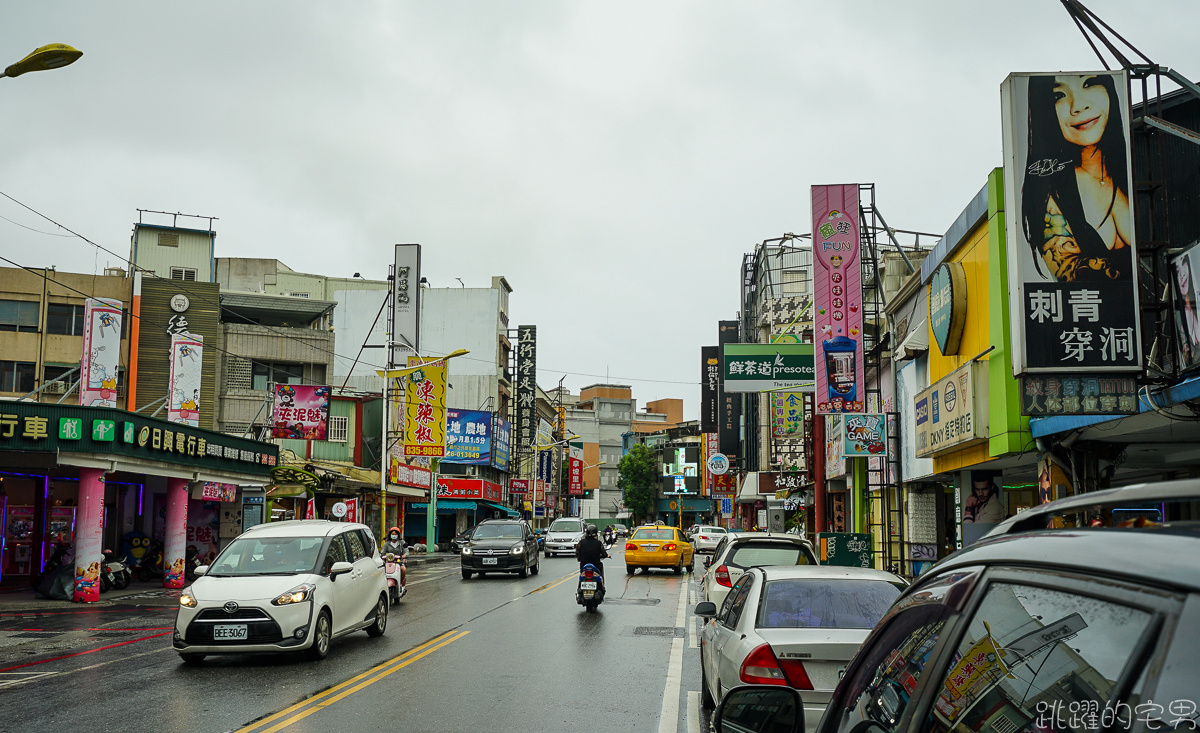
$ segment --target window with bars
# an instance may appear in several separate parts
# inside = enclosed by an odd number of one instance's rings
[[[331,442],[339,442],[343,443],[348,442],[348,426],[349,418],[346,416],[330,416],[328,419],[327,432],[327,440]]]
[[[197,270],[194,268],[178,267],[170,267],[170,279],[174,280],[193,281],[197,280]]]

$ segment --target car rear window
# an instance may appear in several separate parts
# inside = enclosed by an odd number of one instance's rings
[[[702,526],[697,529],[697,533],[704,534],[727,534],[727,529],[719,527]]]
[[[806,565],[813,564],[803,546],[798,544],[778,542],[765,542],[755,543],[751,542],[734,547],[726,561],[727,563],[742,568],[776,565]]]
[[[765,584],[756,625],[760,628],[825,628],[872,629],[902,592],[898,586],[886,581],[851,579],[802,579],[771,580]]]
[[[675,539],[674,529],[651,528],[642,528],[635,531],[630,539],[649,540],[671,540]]]

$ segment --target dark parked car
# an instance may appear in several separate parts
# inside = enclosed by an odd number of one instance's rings
[[[815,730],[819,733],[946,733],[955,729],[992,733],[1104,730],[1117,731],[1190,730],[1200,724],[1200,634],[1200,489],[1198,479],[1086,493],[1030,509],[996,526],[982,541],[945,559],[918,580],[889,609],[848,666]],[[779,665],[801,665],[804,661],[780,660]]]
[[[514,519],[498,519],[483,521],[475,527],[471,540],[464,545],[460,553],[462,578],[466,580],[476,573],[482,577],[489,572],[504,572],[515,573],[524,578],[531,574],[538,574],[540,567],[537,539],[524,520]]]
[[[462,549],[470,540],[475,528],[473,527],[454,537],[450,542],[450,550],[453,552],[461,552]]]

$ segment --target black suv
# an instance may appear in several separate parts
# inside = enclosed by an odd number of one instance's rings
[[[1086,493],[1030,509],[996,526],[982,541],[945,559],[917,580],[894,604],[855,655],[815,729],[816,733],[939,733],[974,730],[978,733],[1193,730],[1200,726],[1200,496],[1200,480],[1194,479]],[[801,697],[823,706],[819,693],[800,691]],[[813,685],[825,671],[813,664]]]
[[[475,527],[470,539],[462,548],[460,556],[462,579],[470,579],[475,572],[482,576],[489,572],[515,572],[522,578],[540,571],[537,539],[525,521],[512,519],[484,520]]]

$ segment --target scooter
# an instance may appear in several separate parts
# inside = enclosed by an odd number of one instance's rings
[[[595,612],[596,607],[602,603],[605,593],[603,577],[595,565],[588,563],[583,566],[580,572],[576,597],[577,603],[584,606],[589,613]]]
[[[390,603],[395,604],[406,595],[406,563],[404,558],[393,553],[387,553],[383,556],[384,562],[385,575],[387,581]]]
[[[132,577],[127,565],[127,559],[124,555],[118,556],[111,550],[105,549],[103,553],[103,558],[101,568],[101,591],[108,590],[103,586],[107,585],[121,591],[127,587]]]

